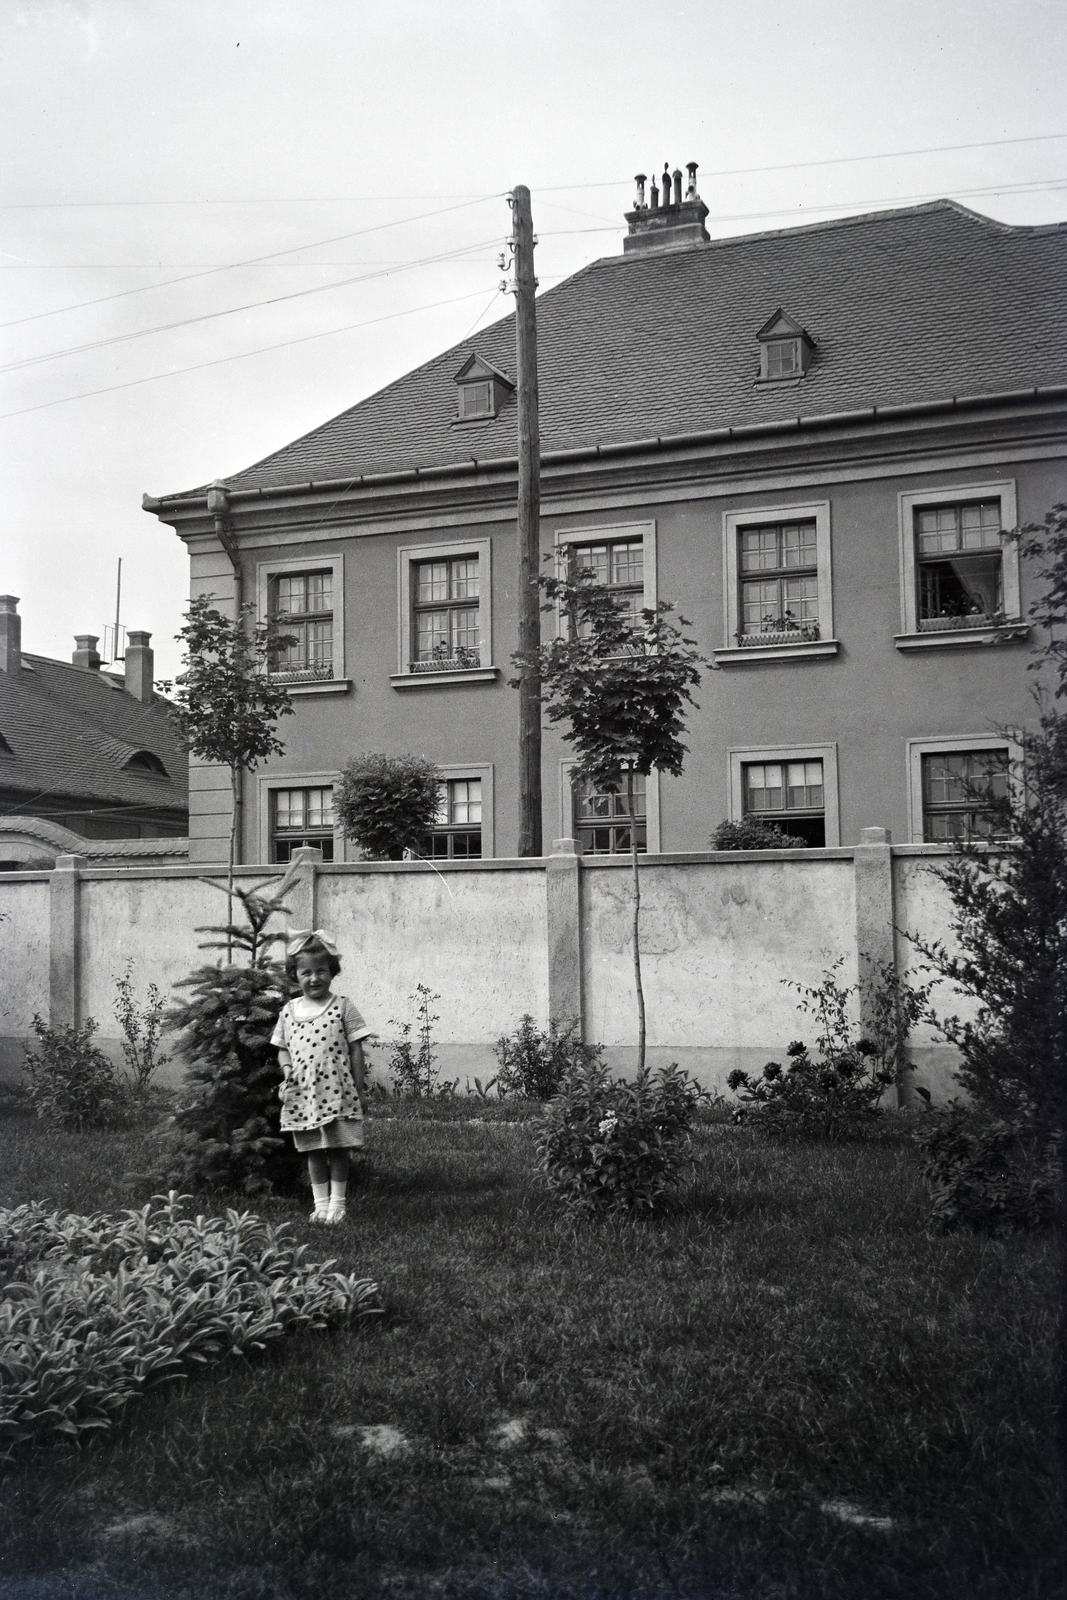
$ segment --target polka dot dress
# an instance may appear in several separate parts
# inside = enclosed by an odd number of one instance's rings
[[[362,1144],[362,1112],[350,1066],[349,1042],[366,1037],[371,1032],[352,1003],[340,996],[331,996],[325,1007],[311,1016],[299,1016],[292,1001],[282,1009],[271,1043],[288,1051],[292,1062],[287,1081],[282,1088],[281,1130],[299,1133],[326,1131],[335,1120],[356,1125],[343,1142]],[[311,1148],[325,1144],[340,1143],[341,1139],[296,1139],[297,1148]]]

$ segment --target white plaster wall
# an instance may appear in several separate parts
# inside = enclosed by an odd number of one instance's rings
[[[404,1019],[414,1015],[410,996],[420,982],[440,995],[435,1036],[445,1045],[462,1049],[475,1043],[484,1047],[477,1056],[482,1067],[492,1062],[491,1041],[515,1027],[522,1013],[529,1011],[542,1026],[547,1021],[548,995],[544,878],[541,868],[438,873],[432,870],[396,872],[325,867],[318,882],[318,925],[335,933],[344,966],[336,987],[352,997],[381,1038],[391,1036],[390,1018]]]
[[[707,1083],[721,1085],[731,1067],[760,1068],[767,1059],[781,1057],[790,1041],[805,1032],[788,979],[813,987],[839,955],[846,958],[839,977],[847,984],[856,983],[855,909],[851,858],[814,860],[658,863],[651,859],[641,864],[641,947],[649,1061],[654,1065],[675,1059]],[[586,1037],[609,1047],[609,1059],[622,1062],[636,1041],[637,1019],[631,944],[632,879],[628,866],[597,864],[582,872],[584,940],[583,954]]]
[[[4,874],[0,890],[0,1066],[21,1066],[24,1039],[32,1036],[32,1018],[37,1012],[47,1020],[49,1005],[49,883],[47,879],[18,881],[15,875]]]
[[[82,942],[80,1015],[96,1017],[104,1037],[119,1036],[114,1011],[116,978],[120,977],[128,960],[132,960],[131,979],[135,996],[141,999],[152,981],[169,1000],[172,986],[200,964],[218,959],[219,952],[200,951],[197,944],[212,936],[195,932],[196,926],[226,922],[227,897],[196,877],[187,875],[171,877],[84,878],[80,886],[79,923]]]
[[[952,934],[953,904],[935,870],[946,859],[942,853],[894,856],[894,896],[897,926],[896,950],[898,971],[903,979],[917,986],[930,980],[925,961],[909,934],[945,945],[951,955],[958,949]],[[941,1039],[935,1027],[920,1023],[910,1038],[910,1055],[916,1067],[915,1081],[928,1089],[939,1101],[960,1092],[953,1075],[959,1061],[959,1053]],[[944,980],[937,980],[929,1001],[936,1014],[974,1018],[978,1004]]]

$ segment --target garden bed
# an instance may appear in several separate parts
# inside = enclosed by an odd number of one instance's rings
[[[311,1255],[379,1284],[385,1314],[328,1332],[302,1334],[138,1400],[113,1433],[82,1445],[40,1445],[16,1457],[0,1490],[0,1600],[70,1593],[82,1600],[427,1596],[663,1600],[1046,1600],[1059,1593],[1063,1487],[1056,1450],[1061,1254],[1050,1232],[995,1239],[930,1233],[917,1156],[905,1124],[875,1143],[768,1145],[746,1129],[694,1141],[696,1168],[674,1212],[658,1222],[564,1222],[534,1180],[535,1109],[502,1140],[493,1118],[514,1121],[516,1107],[430,1101],[416,1110],[377,1102],[346,1226],[323,1233],[306,1223],[303,1205],[272,1200],[256,1208],[271,1226],[288,1220]],[[0,1126],[5,1152],[0,1205],[35,1201],[84,1213],[141,1206],[145,1130],[60,1135],[21,1115]]]

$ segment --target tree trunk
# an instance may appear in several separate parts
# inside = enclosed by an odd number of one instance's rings
[[[234,875],[237,831],[240,817],[240,768],[231,767],[231,779],[232,799],[228,865],[227,894],[227,964],[233,964],[233,944],[232,931],[233,921]]]
[[[631,839],[631,854],[633,878],[633,955],[638,1018],[638,1040],[637,1069],[639,1077],[644,1075],[646,1044],[646,1021],[641,969],[639,942],[640,890],[634,792],[634,765],[631,761],[627,766],[627,792]]]

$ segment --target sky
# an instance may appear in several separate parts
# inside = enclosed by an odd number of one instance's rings
[[[511,227],[506,195],[517,183],[530,186],[542,291],[595,258],[619,253],[636,175],[696,163],[712,236],[754,232],[947,196],[1013,225],[1067,219],[1067,10],[1059,0],[711,0],[126,0],[0,0],[0,326],[0,591],[19,596],[24,650],[68,659],[78,632],[100,635],[115,621],[117,564],[122,561],[121,624],[152,632],[159,676],[179,671],[178,631],[188,592],[188,555],[175,533],[141,510],[141,497],[189,489],[246,467],[510,311],[498,259]]]

